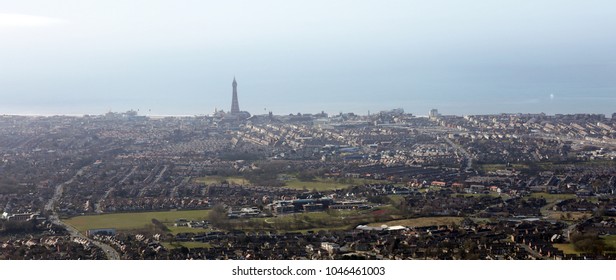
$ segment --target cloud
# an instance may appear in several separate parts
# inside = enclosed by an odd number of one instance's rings
[[[20,14],[0,13],[0,28],[11,27],[39,27],[57,25],[64,24],[68,22],[67,20],[49,17]]]

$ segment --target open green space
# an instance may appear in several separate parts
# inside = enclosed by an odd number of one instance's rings
[[[174,235],[180,233],[198,233],[209,232],[213,230],[210,228],[200,228],[180,227],[175,227],[173,222],[168,222],[170,223],[163,222],[168,229],[169,229],[169,233],[174,234]]]
[[[390,199],[392,205],[399,205],[405,201],[406,200],[404,196],[400,195],[390,195],[386,196]]]
[[[584,251],[577,251],[572,243],[565,243],[563,244],[553,244],[554,247],[562,251],[566,254],[574,254],[578,255],[582,253],[584,253]],[[603,239],[605,243],[607,249],[606,252],[609,253],[615,253],[614,249],[616,248],[616,235],[604,235],[606,236],[601,236],[601,239]]]
[[[258,218],[252,219],[258,222],[262,222],[266,224],[273,225],[300,224],[304,224],[308,225],[313,224],[317,224],[327,229],[328,225],[340,226],[340,222],[345,225],[344,220],[350,218],[363,215],[361,211],[351,210],[342,210],[340,211],[318,212],[298,213],[265,218]]]
[[[562,251],[563,251],[564,254],[570,254],[568,255],[574,254],[578,255],[581,253],[574,249],[574,248],[573,244],[569,243],[565,243],[563,244],[553,244],[554,247]]]
[[[285,182],[285,187],[293,189],[301,189],[323,191],[341,189],[347,188],[351,186],[368,184],[381,183],[385,183],[385,181],[370,179],[343,178],[338,179],[332,178],[326,178],[318,177],[310,181],[300,180],[296,178],[286,181]]]
[[[292,176],[286,176],[289,180],[284,180],[284,187],[295,189],[300,189],[324,191],[348,188],[348,187],[356,185],[385,183],[388,181],[369,179],[345,178],[329,178],[317,177],[313,180],[301,180]],[[240,177],[210,176],[195,178],[194,183],[209,185],[214,184],[221,184],[225,182],[240,185],[251,185],[250,181],[244,178]]]
[[[196,183],[208,185],[214,184],[218,185],[226,182],[228,183],[240,185],[246,185],[250,184],[250,181],[246,179],[239,177],[233,177],[213,176],[205,176],[207,177],[203,177],[195,178],[194,181]]]
[[[120,213],[96,215],[77,216],[63,221],[76,228],[81,232],[85,233],[86,230],[100,228],[114,228],[118,230],[129,230],[140,229],[152,225],[152,219],[156,219],[166,225],[170,230],[174,231],[173,223],[178,219],[182,218],[190,220],[202,220],[207,219],[210,210],[189,210],[185,211],[171,211],[149,212],[125,213]]]
[[[464,197],[482,197],[486,196],[491,197],[497,197],[504,196],[504,194],[502,195],[496,192],[490,192],[486,194],[481,193],[477,194],[463,193],[462,194],[458,193],[451,194],[452,197],[455,197],[460,195]]]
[[[548,218],[557,220],[568,221],[576,221],[583,220],[588,218],[593,214],[589,211],[587,212],[567,211],[569,212],[553,211],[545,211],[544,213]]]
[[[616,160],[608,160],[598,159],[596,160],[581,161],[561,162],[541,162],[537,163],[537,167],[541,170],[548,171],[560,169],[569,169],[573,167],[612,167],[616,166]]]
[[[541,193],[531,193],[530,197],[535,198],[545,198],[548,203],[552,201],[571,199],[577,198],[575,194],[559,194]]]
[[[317,231],[320,230],[339,230],[350,229],[357,225],[373,222],[391,220],[400,217],[395,215],[394,211],[382,209],[377,210],[346,210],[289,214],[266,218],[238,219],[230,220],[226,221],[225,228],[230,228],[248,231],[271,230],[285,232],[305,232],[309,230]]]
[[[377,227],[382,225],[393,226],[422,227],[427,226],[449,225],[454,224],[460,224],[464,218],[460,217],[454,217],[447,216],[443,217],[425,217],[409,219],[389,221],[387,222],[382,222],[372,223],[368,225],[371,226]]]
[[[307,234],[308,231],[314,232],[325,231],[341,231],[350,230],[352,226],[350,225],[346,225],[342,226],[336,226],[326,227],[308,228],[297,231],[292,231],[295,232],[299,232],[305,234]]]
[[[508,168],[510,168],[505,164],[479,164],[479,169],[485,172],[492,172],[500,170],[504,170]],[[527,169],[530,167],[528,165],[524,164],[514,164],[509,167],[516,169],[514,170],[522,170]]]
[[[605,235],[607,236],[602,236],[603,240],[604,238],[605,244],[609,247],[611,247],[616,249],[616,235]]]
[[[559,169],[568,169],[574,166],[579,167],[612,167],[616,166],[616,160],[606,160],[600,159],[598,160],[579,161],[563,162],[550,162],[548,161],[544,162],[512,164],[511,167],[519,171],[527,171],[531,170],[542,171],[551,171]],[[486,172],[491,172],[499,170],[505,170],[508,166],[505,164],[478,164],[476,169]]]
[[[208,243],[200,242],[172,242],[174,243],[168,242],[161,242],[161,243],[165,248],[170,249],[174,249],[182,247],[185,247],[189,249],[198,248],[209,248],[213,247]]]

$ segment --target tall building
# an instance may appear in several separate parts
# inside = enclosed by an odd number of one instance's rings
[[[431,109],[429,113],[429,118],[431,119],[435,119],[439,117],[441,115],[439,114],[437,109]]]
[[[230,113],[233,114],[239,114],[240,112],[237,94],[237,83],[234,76],[234,78],[232,84],[233,91],[232,94],[232,104]]]

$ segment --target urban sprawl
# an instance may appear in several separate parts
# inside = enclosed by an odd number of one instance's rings
[[[349,113],[329,114],[253,115],[238,110],[236,95],[231,112],[216,111],[213,115],[188,117],[141,117],[136,111],[79,116],[0,116],[0,259],[422,259],[615,259],[616,253],[616,116],[593,114],[515,114],[448,116],[432,110],[427,118],[415,116],[398,109],[366,115]]]

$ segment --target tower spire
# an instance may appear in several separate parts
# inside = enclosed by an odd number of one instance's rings
[[[235,77],[235,75],[232,84],[232,90],[233,88],[232,95],[232,99],[231,114],[240,114],[239,105],[237,94],[237,83]]]

